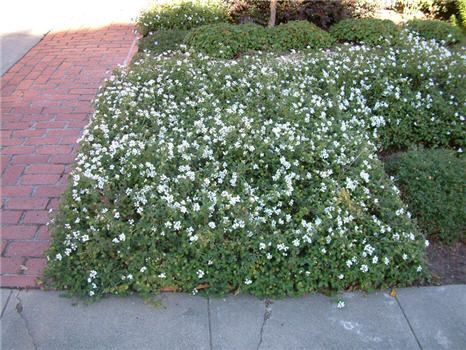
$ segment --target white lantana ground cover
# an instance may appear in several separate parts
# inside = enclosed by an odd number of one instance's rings
[[[96,114],[85,132],[70,183],[53,226],[54,240],[48,255],[50,261],[47,274],[53,286],[80,294],[94,296],[135,291],[149,293],[168,287],[181,291],[222,293],[238,289],[257,295],[284,296],[318,290],[343,290],[350,287],[366,289],[376,287],[412,284],[426,277],[424,255],[427,242],[399,198],[398,190],[384,172],[376,153],[381,146],[394,144],[396,131],[407,134],[401,145],[419,136],[408,129],[425,118],[435,129],[429,142],[458,142],[441,127],[448,124],[453,133],[460,133],[462,114],[439,116],[434,86],[453,91],[459,77],[448,73],[439,62],[448,60],[463,68],[464,58],[438,46],[409,36],[406,49],[338,48],[331,52],[308,52],[283,58],[265,55],[222,61],[180,52],[155,57],[147,56],[135,62],[128,73],[120,72],[110,79],[98,98]],[[429,113],[412,121],[400,120],[400,106],[404,103]],[[461,110],[464,106],[458,96],[447,95],[453,109]],[[420,55],[438,60],[427,63],[417,62]],[[400,93],[412,91],[408,100]],[[400,132],[400,125],[409,125]]]

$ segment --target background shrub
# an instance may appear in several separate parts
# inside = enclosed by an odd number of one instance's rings
[[[193,29],[186,37],[186,44],[196,51],[204,53],[212,57],[227,58],[232,58],[241,53],[251,50],[259,50],[269,48],[269,39],[267,30],[261,26],[252,23],[237,25],[222,23],[216,24],[208,25]]]
[[[465,180],[466,170],[466,162],[464,156],[457,156],[454,151],[438,149],[436,150],[427,150],[411,151],[394,156],[388,159],[385,166],[388,173],[395,176],[395,181],[401,187],[402,197],[417,220],[422,230],[432,238],[437,238],[446,243],[451,243],[465,239],[466,205]]]
[[[292,21],[272,28],[267,28],[251,23],[239,25],[225,24],[227,23],[207,25],[197,28],[191,31],[186,38],[187,45],[199,52],[205,53],[212,57],[231,58],[248,51],[266,50],[285,51],[292,49],[302,49],[307,47],[314,48],[322,48],[329,47],[334,41],[333,37],[326,32],[312,24],[306,21]]]
[[[156,54],[162,53],[170,50],[172,51],[178,49],[179,45],[183,44],[188,31],[182,30],[162,30],[151,33],[140,39],[138,45],[139,51],[143,51],[148,50]]]
[[[227,9],[222,5],[220,1],[210,0],[203,1],[199,0],[180,0],[176,1],[170,1],[166,3],[157,4],[148,10],[142,13],[138,19],[137,24],[139,30],[145,37],[148,33],[160,30],[169,30],[173,29],[182,30],[188,30],[195,27],[211,23],[224,22],[228,21],[229,17],[227,13]]]
[[[322,28],[327,29],[333,24],[343,19],[365,17],[372,15],[377,7],[377,0],[337,0],[333,1],[323,0],[279,0],[277,3],[277,24],[284,23],[296,20],[307,20]],[[231,15],[237,22],[241,23],[247,21],[251,21],[266,25],[269,17],[269,1],[257,0],[225,0]]]
[[[292,21],[285,24],[282,24],[270,29],[270,41],[273,48],[280,51],[284,51],[292,49],[303,49],[307,47],[314,48],[325,48],[331,46],[335,39],[329,34],[308,21]]]
[[[239,26],[239,35],[237,40],[245,42],[245,48],[243,51],[251,50],[255,51],[267,49],[270,47],[271,38],[266,28],[262,27],[262,26],[250,23],[247,23]]]
[[[319,0],[315,1],[309,0],[311,1],[302,1],[302,6],[299,10],[300,18],[309,20],[323,29],[328,29],[334,24],[339,22],[342,20],[352,18],[360,18],[369,17],[374,14],[378,6],[378,2],[375,0],[345,0],[335,1]]]
[[[370,45],[378,45],[390,43],[397,39],[399,29],[391,20],[371,19],[346,19],[334,25],[330,28],[330,32],[338,41],[343,42],[364,43]]]
[[[395,4],[396,8],[403,11],[409,10],[413,11],[422,11],[428,18],[448,21],[461,27],[466,29],[466,0],[397,0]]]
[[[458,19],[457,17],[458,22],[463,29],[466,29],[466,0],[457,0],[458,12]]]
[[[230,15],[236,23],[241,23],[254,22],[263,25],[267,25],[270,13],[270,1],[254,0],[225,0],[226,6],[228,7]],[[286,22],[290,20],[297,20],[302,1],[278,0],[277,3],[276,22],[277,24]]]
[[[446,22],[438,20],[411,20],[406,23],[406,27],[410,30],[417,32],[419,35],[428,40],[435,40],[439,42],[443,42],[447,44],[453,44],[458,42],[462,40],[463,34],[460,29]]]

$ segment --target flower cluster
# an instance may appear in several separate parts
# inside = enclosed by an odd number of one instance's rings
[[[315,290],[342,290],[349,287],[370,288],[396,284],[405,285],[422,279],[426,274],[424,255],[426,242],[413,223],[396,187],[385,173],[376,153],[378,148],[396,142],[399,132],[405,132],[403,141],[416,141],[420,133],[409,128],[432,119],[429,125],[433,138],[424,142],[442,142],[445,135],[435,136],[441,126],[448,124],[452,133],[460,122],[464,100],[453,94],[458,78],[437,62],[441,59],[449,61],[459,72],[465,58],[409,34],[406,47],[386,49],[381,55],[379,48],[343,47],[333,51],[311,52],[288,56],[260,55],[233,61],[222,61],[185,53],[145,57],[135,62],[129,72],[120,72],[111,78],[98,98],[96,114],[84,133],[71,182],[53,226],[54,240],[48,254],[50,262],[47,273],[56,287],[96,296],[108,293],[155,292],[166,286],[185,291],[221,293],[240,288],[256,295],[279,295],[300,294]],[[450,100],[453,115],[439,117],[438,97]],[[451,133],[444,140],[456,140]],[[433,61],[420,60],[432,56]]]

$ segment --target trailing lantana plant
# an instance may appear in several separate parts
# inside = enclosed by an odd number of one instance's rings
[[[262,296],[294,295],[319,290],[340,291],[349,288],[367,289],[395,285],[408,285],[424,279],[427,275],[424,257],[427,242],[399,197],[399,191],[385,172],[375,153],[381,148],[424,140],[429,143],[458,145],[464,109],[458,74],[464,78],[464,57],[407,34],[407,46],[400,48],[341,47],[331,51],[312,51],[290,56],[260,55],[234,60],[216,60],[188,52],[146,57],[133,63],[130,72],[118,71],[108,82],[98,97],[96,113],[84,133],[70,184],[53,224],[53,243],[47,254],[49,259],[47,275],[52,286],[82,295],[98,296],[133,292],[150,293],[166,288],[196,293],[199,289],[216,294],[239,290]],[[448,61],[455,74],[439,65],[439,61]],[[452,102],[450,106],[442,106],[445,99]],[[445,124],[451,133],[443,135]],[[433,60],[425,64],[421,57]]]

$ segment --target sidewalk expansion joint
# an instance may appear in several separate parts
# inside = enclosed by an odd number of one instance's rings
[[[10,300],[11,296],[13,292],[14,291],[10,290],[7,292],[9,293],[6,301],[5,304],[2,309],[0,318],[3,318],[4,313]]]
[[[399,307],[414,337],[418,345],[419,349],[423,350],[423,348],[408,318],[398,298],[398,296],[395,296],[395,300],[396,300]]]
[[[16,298],[18,302],[16,306],[16,310],[23,321],[27,332],[31,340],[33,346],[36,350],[39,348],[38,347],[31,331],[29,323],[25,316],[23,312],[23,306],[22,301],[19,295],[21,291],[17,291]]]
[[[257,348],[257,350],[259,350],[263,340],[263,334],[264,330],[267,320],[271,317],[272,313],[272,303],[273,303],[270,299],[266,299],[264,303],[265,304],[265,308],[264,313],[263,320],[260,331],[259,338],[259,342]]]
[[[210,299],[208,296],[207,301],[207,306],[208,318],[208,322],[209,340],[209,344],[210,350],[214,349],[213,348],[212,337],[211,317],[210,304]]]

